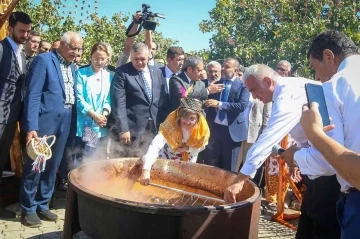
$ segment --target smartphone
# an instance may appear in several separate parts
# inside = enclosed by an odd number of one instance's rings
[[[309,83],[305,84],[305,88],[307,97],[308,105],[309,109],[312,102],[317,102],[319,106],[319,111],[322,118],[323,123],[323,127],[324,126],[330,125],[330,121],[328,112],[325,98],[323,89],[321,85],[320,85]]]

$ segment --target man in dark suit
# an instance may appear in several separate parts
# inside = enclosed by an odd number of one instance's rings
[[[217,93],[210,96],[210,99],[205,102],[205,106],[208,107],[206,116],[208,121],[211,133],[207,150],[207,157],[203,159],[206,164],[216,166],[228,170],[235,171],[235,168],[238,156],[240,146],[240,142],[247,138],[247,130],[245,122],[244,110],[246,109],[249,99],[250,94],[242,81],[237,78],[239,67],[239,62],[235,59],[229,58],[224,60],[222,71],[222,79],[214,84],[224,84],[225,88],[221,93]]]
[[[190,56],[185,59],[183,68],[183,72],[177,76],[172,76],[169,81],[170,105],[170,111],[173,111],[179,107],[180,103],[180,99],[186,96],[191,98],[195,98],[201,101],[208,99],[209,94],[220,92],[224,89],[224,84],[219,84],[215,85],[213,84],[206,87],[204,83],[200,79],[200,75],[203,68],[203,62],[201,58],[197,56]]]
[[[56,176],[58,170],[61,162],[68,137],[74,137],[76,130],[76,98],[74,66],[72,63],[82,49],[83,40],[79,34],[75,32],[67,32],[62,37],[59,48],[48,53],[44,53],[35,57],[29,69],[29,75],[27,83],[27,92],[25,102],[25,109],[22,124],[23,131],[27,132],[27,136],[26,140],[28,145],[33,139],[37,140],[42,136],[56,135],[56,141],[52,148],[52,157],[46,161],[46,167],[44,171],[40,173],[32,171],[34,161],[26,155],[20,190],[20,201],[22,213],[21,217],[23,224],[32,227],[37,227],[41,225],[40,217],[47,220],[53,221],[57,221],[57,215],[49,211],[48,203],[53,193]]]
[[[125,152],[126,156],[134,156],[139,157],[144,154],[156,133],[156,128],[165,117],[159,114],[159,107],[166,107],[165,84],[160,70],[153,66],[148,65],[149,48],[143,43],[136,43],[132,46],[131,53],[131,62],[128,63],[116,69],[115,75],[112,81],[111,93],[112,111],[111,117],[113,122],[111,127],[112,131],[115,135],[115,141],[120,139],[122,148]]]
[[[19,121],[22,110],[23,94],[26,71],[26,61],[24,56],[21,52],[21,48],[28,38],[31,28],[31,19],[26,13],[20,12],[13,12],[9,18],[9,35],[4,40],[0,41],[0,122],[0,197],[1,195],[1,178],[5,165],[8,161],[10,148],[14,138],[17,122]],[[14,218],[16,217],[15,213],[5,210],[1,204],[0,213],[0,218]]]
[[[183,66],[185,57],[183,49],[181,47],[171,46],[167,51],[167,65],[159,69],[162,71],[163,76],[166,81],[166,89],[167,95],[169,92],[169,81],[172,76],[180,74]]]

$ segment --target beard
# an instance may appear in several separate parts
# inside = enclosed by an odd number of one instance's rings
[[[26,42],[27,38],[25,37],[18,37],[14,32],[14,30],[10,35],[13,41],[17,44],[24,44]]]

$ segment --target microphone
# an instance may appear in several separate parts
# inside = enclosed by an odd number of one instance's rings
[[[272,148],[272,153],[280,155],[286,150],[280,147],[282,146],[278,145],[274,145]]]

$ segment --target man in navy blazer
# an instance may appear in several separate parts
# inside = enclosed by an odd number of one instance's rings
[[[21,52],[21,47],[25,42],[29,35],[31,27],[31,19],[26,13],[20,12],[13,12],[9,17],[9,35],[0,42],[0,123],[0,190],[1,188],[1,176],[5,166],[8,161],[10,148],[14,138],[16,127],[23,109],[23,95],[25,87],[26,63],[24,55]],[[0,207],[0,218],[15,218],[16,216],[15,212],[8,211],[4,208]]]
[[[134,156],[139,157],[146,152],[148,146],[151,142],[156,133],[156,129],[160,123],[164,120],[168,113],[165,89],[165,83],[160,69],[156,67],[148,65],[148,57],[149,51],[147,46],[143,43],[136,43],[132,46],[131,55],[131,62],[128,63],[116,69],[115,75],[112,81],[111,92],[112,111],[111,118],[112,124],[111,129],[116,141],[121,141],[122,152],[117,153],[125,153],[121,156]]]
[[[245,123],[244,111],[248,103],[250,94],[245,85],[237,76],[240,64],[235,58],[229,58],[224,60],[222,71],[222,78],[214,84],[224,84],[225,88],[221,93],[217,93],[210,95],[208,100],[205,102],[205,106],[208,107],[206,116],[210,129],[211,134],[207,148],[206,157],[204,157],[204,161],[206,164],[216,166],[228,170],[235,171],[235,169],[241,142],[247,138],[247,129]]]
[[[73,62],[77,55],[82,49],[83,40],[79,34],[75,32],[67,32],[62,37],[59,48],[48,53],[41,54],[34,58],[29,70],[29,75],[27,85],[27,92],[25,102],[25,108],[22,125],[22,129],[28,134],[26,140],[28,145],[32,139],[52,135],[56,135],[56,141],[52,148],[52,157],[46,161],[46,167],[44,171],[40,173],[32,171],[32,165],[33,161],[26,155],[20,190],[20,201],[22,213],[22,223],[33,228],[41,225],[40,217],[52,221],[57,220],[57,215],[49,211],[48,203],[53,193],[56,176],[58,170],[62,159],[66,142],[69,136],[75,136],[76,128],[76,97],[74,67]]]

